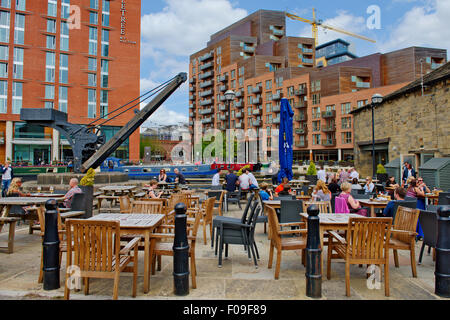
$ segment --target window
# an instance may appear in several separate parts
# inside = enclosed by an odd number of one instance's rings
[[[100,102],[100,116],[106,118],[106,117],[108,113],[108,91],[104,90],[101,91]]]
[[[13,82],[13,96],[12,113],[15,114],[20,114],[20,111],[22,107],[23,88],[23,84],[19,82]]]
[[[46,77],[45,81],[48,82],[54,82],[55,80],[55,53],[51,52],[47,52],[46,55]]]
[[[96,85],[96,74],[88,74],[88,86],[96,87],[97,83]]]
[[[47,35],[46,38],[46,48],[49,49],[56,49],[56,37],[54,36]]]
[[[358,101],[357,102],[357,108],[360,108],[368,104],[369,104],[368,100],[360,100]]]
[[[7,46],[0,46],[0,60],[8,60],[9,54],[9,47]]]
[[[59,71],[60,79],[59,78],[60,83],[68,84],[68,76],[69,60],[69,56],[65,54],[60,54],[60,69]]]
[[[6,81],[0,81],[0,113],[6,113],[7,111],[7,92],[8,82]]]
[[[294,96],[294,87],[292,86],[287,88],[288,93],[288,97]]]
[[[326,107],[326,111],[334,111],[335,109],[335,105],[327,105]]]
[[[5,78],[9,77],[8,76],[8,63],[0,63],[0,77]]]
[[[97,10],[98,8],[98,0],[90,0],[90,8],[95,9]]]
[[[342,119],[341,117],[342,129],[351,129],[351,117],[343,117]]]
[[[349,114],[351,110],[351,103],[345,103],[341,104],[341,114]]]
[[[63,21],[61,21],[61,29],[60,46],[60,50],[65,51],[69,51],[69,30],[68,23]]]
[[[105,26],[109,26],[110,24],[110,1],[108,0],[103,0],[102,7],[102,25]]]
[[[342,140],[342,144],[348,144],[352,143],[352,132],[342,132],[341,134]]]
[[[25,11],[26,9],[26,0],[16,0],[16,10],[18,10]]]
[[[97,59],[95,58],[88,58],[88,70],[91,71],[97,71]]]
[[[47,32],[52,33],[56,33],[56,21],[52,19],[47,19]]]
[[[217,55],[221,55],[222,51],[222,47],[220,46],[221,47],[217,47],[216,51]]]
[[[234,79],[235,78],[235,74],[236,74],[235,70],[231,70],[231,79]]]
[[[101,87],[106,88],[108,87],[108,83],[109,65],[109,61],[106,60],[102,60],[101,63]]]
[[[239,79],[239,85],[241,88],[244,84],[244,78],[242,77],[240,78]]]
[[[321,97],[320,93],[316,94],[313,94],[312,97],[312,103],[313,105],[320,104],[320,97]]]
[[[110,30],[102,29],[102,35],[101,48],[102,56],[103,56],[107,57],[109,54],[109,31]]]
[[[54,99],[55,94],[55,87],[52,85],[45,85],[45,99],[52,100]]]
[[[276,83],[277,87],[282,87],[283,85],[283,77],[280,77],[276,79]]]
[[[319,134],[313,134],[313,145],[321,145],[321,135]]]
[[[316,91],[320,91],[321,89],[321,82],[320,80],[316,80],[315,83],[315,89]]]
[[[321,107],[316,107],[312,108],[312,117],[313,119],[317,119],[321,117],[320,108]]]
[[[243,76],[244,74],[245,68],[244,67],[240,67],[239,70],[239,76]]]
[[[251,94],[252,92],[252,86],[250,85],[248,86],[247,87],[247,94]]]
[[[0,11],[0,42],[9,42],[10,24],[10,13],[5,11]]]
[[[16,14],[15,17],[15,22],[14,39],[14,43],[17,44],[24,44],[25,23],[25,15],[21,14]]]
[[[60,86],[59,89],[59,111],[66,112],[67,112],[68,102],[68,88],[63,86]]]
[[[231,80],[230,85],[230,86],[232,89],[236,88],[236,80]]]
[[[88,118],[96,118],[96,90],[92,89],[88,89]]]
[[[48,10],[47,15],[52,17],[56,17],[57,15],[57,0],[48,0]]]
[[[24,53],[24,49],[22,48],[14,48],[14,59],[13,78],[16,79],[23,79],[23,65]]]
[[[1,0],[0,5],[2,7],[6,8],[10,8],[11,6],[10,0]]]
[[[93,27],[89,27],[89,54],[93,55],[97,55],[97,28]]]
[[[318,121],[313,121],[312,123],[313,131],[318,132],[316,131],[320,131],[321,125],[320,120]]]
[[[266,106],[266,113],[270,113],[272,110],[272,104],[271,103],[267,103]]]
[[[97,25],[98,23],[98,13],[96,12],[90,12],[89,15],[89,23],[92,24]]]
[[[265,82],[266,86],[266,90],[271,90],[272,88],[272,80],[268,80]]]
[[[70,16],[70,0],[62,0],[61,5],[61,18],[64,19],[68,19]]]

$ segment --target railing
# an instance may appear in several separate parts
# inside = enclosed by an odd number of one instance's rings
[[[279,106],[281,105],[275,105],[274,107],[273,105],[272,112],[280,112],[281,107]]]
[[[297,128],[296,130],[295,128],[295,133],[298,134],[302,134],[302,135],[307,133],[306,130],[307,129],[301,128]]]
[[[284,34],[284,30],[274,29],[272,30],[274,35],[279,36],[283,36]]]
[[[256,109],[258,110],[253,110],[252,114],[255,115],[261,115],[262,114],[262,110],[260,109]]]
[[[274,101],[282,99],[281,98],[281,94],[279,93],[274,94],[272,96],[272,100]]]
[[[311,48],[309,48],[303,47],[302,50],[304,53],[313,53],[313,49]]]
[[[224,82],[228,80],[228,76],[226,75],[222,75],[224,76],[220,76],[219,79],[220,82]]]
[[[336,111],[334,110],[330,111],[328,111],[322,112],[322,118],[332,118],[336,117]]]
[[[336,139],[325,139],[327,140],[323,140],[322,143],[323,146],[335,146],[336,144]]]
[[[244,95],[242,91],[243,90],[240,90],[236,92],[235,96],[238,98],[242,97]]]
[[[227,116],[225,115],[220,115],[219,118],[222,122],[223,121],[227,120]]]
[[[208,80],[210,81],[205,81],[200,83],[200,88],[205,88],[213,85],[214,83],[214,81],[212,80]]]
[[[227,89],[228,89],[226,85],[223,85],[219,87],[219,90],[222,92],[227,91]]]
[[[214,63],[212,62],[208,62],[210,63],[207,63],[203,65],[201,65],[199,69],[202,71],[213,67],[214,65]]]
[[[211,108],[207,108],[209,109],[203,109],[199,110],[199,114],[202,115],[210,114],[213,113],[213,109]]]
[[[359,88],[370,88],[370,82],[356,82],[356,87]]]
[[[235,102],[235,107],[240,108],[244,106],[243,102],[241,101]]]
[[[195,87],[190,87],[189,90],[189,92],[195,92],[196,91]]]
[[[299,148],[303,148],[308,146],[308,142],[306,141],[296,141],[295,143],[295,147]]]
[[[302,108],[306,108],[307,107],[307,103],[305,102],[297,102],[299,103],[294,103],[294,108],[298,109]]]
[[[204,79],[211,77],[214,75],[213,71],[209,71],[209,72],[204,73],[199,76],[199,79],[203,80]]]
[[[255,47],[244,45],[243,50],[246,52],[254,53],[255,51]]]
[[[334,125],[330,126],[326,126],[322,127],[322,131],[325,132],[332,132],[336,131],[336,126]]]
[[[235,117],[238,118],[243,118],[244,116],[245,115],[241,112],[239,112],[235,114]]]
[[[257,87],[252,88],[252,93],[260,93],[262,92],[262,88],[261,86],[257,86]]]
[[[277,118],[273,118],[272,123],[275,124],[279,124],[280,123],[280,119],[278,116]]]
[[[223,105],[224,104],[219,104],[219,110],[222,111],[227,111],[227,106]]]
[[[195,95],[190,95],[189,97],[189,101],[190,99],[191,101],[196,99]]]
[[[243,123],[236,123],[235,126],[235,128],[239,129],[243,129],[244,125],[243,127]]]
[[[213,93],[213,90],[208,90],[206,91],[200,92],[199,95],[201,97],[209,96],[213,95],[214,91]]]
[[[192,84],[196,82],[196,78],[194,77],[190,79],[189,83]]]
[[[206,119],[202,119],[202,124],[208,124],[213,122],[213,119],[211,118],[204,118]]]
[[[190,104],[189,107],[190,109],[194,109],[195,108],[195,104]]]
[[[262,121],[261,120],[257,120],[252,122],[253,126],[258,127],[260,127],[262,125]]]
[[[214,103],[214,99],[208,99],[206,100],[200,101],[200,105],[203,106],[210,105]]]
[[[299,89],[294,91],[294,94],[299,96],[300,95],[306,95],[307,93],[307,89],[305,88],[301,89]]]
[[[200,57],[199,56],[199,61],[202,62],[207,60],[213,58],[213,52],[209,52],[211,53],[208,53]]]
[[[296,115],[298,116],[294,116],[294,121],[306,121],[306,116],[304,115]]]
[[[312,64],[314,63],[314,60],[312,59],[306,58],[302,58],[302,62]]]

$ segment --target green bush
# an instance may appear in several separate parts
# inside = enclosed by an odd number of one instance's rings
[[[382,164],[378,164],[377,166],[377,170],[376,173],[379,174],[385,174],[387,173],[386,170]]]
[[[316,167],[313,161],[311,161],[308,168],[307,173],[307,175],[317,175],[317,172]]]
[[[250,165],[246,165],[241,168],[240,169],[237,174],[237,176],[241,176],[242,174],[243,169],[245,168],[246,169],[250,169]]]
[[[87,172],[85,176],[81,179],[80,184],[82,186],[92,186],[94,185],[94,181],[95,173],[94,169],[90,168]]]

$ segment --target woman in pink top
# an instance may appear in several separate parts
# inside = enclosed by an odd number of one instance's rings
[[[415,178],[414,177],[410,177],[407,182],[409,185],[408,187],[406,196],[412,198],[425,197],[425,192],[418,187],[417,186],[417,182]]]
[[[366,216],[367,216],[367,211],[366,209],[362,209],[360,204],[358,200],[354,199],[351,195],[351,185],[347,182],[343,182],[340,187],[342,191],[339,196],[340,198],[344,198],[346,200],[350,213],[355,213],[359,215]]]

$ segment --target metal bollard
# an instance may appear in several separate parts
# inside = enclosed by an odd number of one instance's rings
[[[59,258],[60,250],[59,246],[60,244],[58,232],[58,219],[57,204],[56,200],[48,200],[45,205],[46,210],[45,215],[45,230],[43,242],[43,290],[54,290],[60,288],[60,263]]]
[[[306,296],[313,298],[322,298],[321,289],[321,284],[322,278],[321,271],[321,264],[322,262],[320,244],[319,212],[318,205],[312,205],[307,208],[308,218],[308,228],[306,252]]]
[[[189,245],[187,237],[187,218],[186,213],[187,209],[186,205],[182,203],[178,203],[175,207],[175,235],[173,248],[174,254],[173,265],[174,287],[175,295],[184,296],[189,294]]]
[[[435,280],[435,294],[446,298],[450,298],[450,216],[450,206],[447,205],[439,207],[437,211],[438,215],[438,236],[436,246]]]

